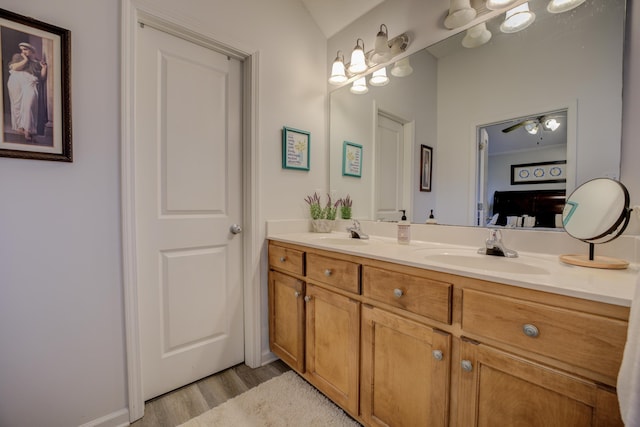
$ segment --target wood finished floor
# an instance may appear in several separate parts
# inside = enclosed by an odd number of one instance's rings
[[[175,427],[244,392],[291,369],[279,360],[264,366],[256,369],[250,368],[243,363],[153,399],[145,403],[145,414],[143,418],[130,425],[136,427]]]

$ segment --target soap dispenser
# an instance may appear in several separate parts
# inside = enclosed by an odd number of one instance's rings
[[[401,221],[397,225],[398,228],[397,233],[397,242],[400,244],[410,244],[410,223],[407,219],[406,214],[406,210],[400,210],[402,213]]]
[[[430,214],[427,220],[426,219],[426,224],[437,224],[437,220],[435,218],[433,213],[433,209],[431,209],[430,212]]]

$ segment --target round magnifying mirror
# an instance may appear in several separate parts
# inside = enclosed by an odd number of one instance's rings
[[[626,261],[613,258],[594,256],[594,244],[599,243],[606,243],[616,238],[624,231],[628,224],[630,216],[628,189],[621,183],[610,178],[598,178],[589,181],[576,188],[567,199],[562,215],[563,225],[566,232],[573,237],[583,241],[589,243],[589,255],[560,255],[561,261],[571,264],[597,268],[613,268],[620,269],[625,268],[630,264]]]

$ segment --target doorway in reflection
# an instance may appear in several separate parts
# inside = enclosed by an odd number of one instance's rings
[[[478,130],[477,225],[534,228],[559,228],[562,224],[556,220],[562,213],[566,196],[567,182],[567,110],[563,109],[535,114],[480,126]]]

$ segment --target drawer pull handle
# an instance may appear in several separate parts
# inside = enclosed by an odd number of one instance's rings
[[[443,355],[442,351],[438,350],[434,350],[433,349],[432,354],[435,360],[440,361],[444,360],[443,359]]]
[[[524,334],[530,337],[535,338],[539,336],[539,331],[537,327],[535,325],[531,324],[526,324],[524,325],[523,326],[523,330]]]
[[[296,298],[300,297],[301,293],[299,291],[295,291],[294,294]]]
[[[404,294],[403,290],[396,288],[393,292],[395,297],[398,298],[402,297]]]
[[[461,366],[464,371],[466,372],[470,372],[474,369],[473,368],[471,361],[467,360],[462,360],[461,362]]]
[[[306,302],[310,302],[312,298],[310,298],[312,297],[308,295],[304,297],[304,301]]]
[[[324,274],[326,277],[330,277],[332,274],[332,270],[328,269],[327,268],[324,272]]]
[[[280,257],[280,262],[284,262],[286,261],[286,257],[282,256],[284,257]]]

